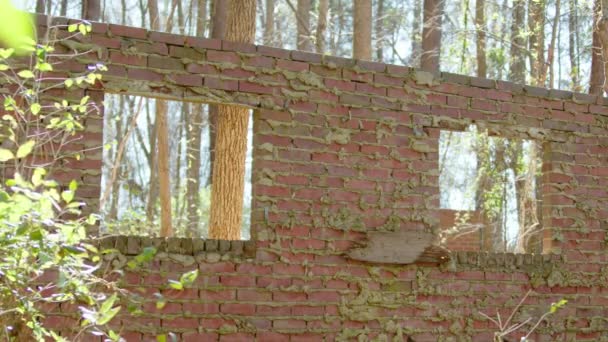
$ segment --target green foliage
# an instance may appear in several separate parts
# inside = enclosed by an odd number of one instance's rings
[[[19,54],[26,54],[31,51],[35,37],[34,22],[30,14],[24,12],[19,10],[12,4],[11,0],[0,0],[0,42],[5,46],[12,49]]]

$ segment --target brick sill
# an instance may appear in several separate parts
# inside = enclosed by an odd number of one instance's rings
[[[450,258],[458,265],[462,265],[484,267],[496,267],[519,268],[528,266],[559,263],[565,262],[563,256],[559,254],[525,254],[482,252],[474,251],[459,251],[455,252],[450,252]]]
[[[174,237],[168,238],[133,236],[113,236],[104,236],[93,239],[92,243],[103,249],[115,249],[120,253],[127,256],[137,255],[143,252],[144,248],[149,247],[155,247],[158,253],[162,252],[176,254],[192,256],[208,253],[229,254],[233,256],[255,257],[255,241],[251,240],[218,240],[194,238],[180,238]]]

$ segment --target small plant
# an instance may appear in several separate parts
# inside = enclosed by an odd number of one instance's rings
[[[500,314],[497,310],[496,315],[496,319],[492,318],[482,312],[480,314],[491,321],[498,327],[498,331],[494,333],[494,342],[504,342],[506,336],[519,330],[525,326],[533,322],[533,318],[530,317],[520,323],[512,324],[511,322],[515,314],[532,291],[530,289],[514,309],[511,314],[505,322],[502,321]],[[520,342],[530,342],[529,337],[538,327],[542,321],[543,321],[549,316],[567,304],[567,300],[563,299],[556,303],[552,303],[548,311],[541,316],[525,335],[521,337]]]

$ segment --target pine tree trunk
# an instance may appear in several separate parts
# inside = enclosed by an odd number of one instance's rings
[[[595,0],[594,9],[592,48],[592,58],[590,74],[590,85],[589,92],[590,94],[599,95],[603,94],[604,83],[605,81],[604,60],[602,56],[602,44],[600,36],[600,32],[602,19],[602,2],[606,0]]]
[[[36,13],[45,13],[46,9],[45,2],[45,0],[37,0],[36,3],[36,10],[35,8]],[[49,1],[51,0],[46,0]],[[84,5],[84,2],[83,3]]]
[[[245,166],[247,143],[247,135],[249,116],[249,110],[241,107],[220,105],[218,108],[216,145],[217,153],[213,168],[213,178],[211,200],[211,211],[209,229],[209,237],[213,239],[239,240],[241,235]],[[231,1],[227,24],[226,40],[235,42],[252,43],[255,35],[255,24],[256,4],[255,0]]]
[[[312,51],[312,46],[310,36],[310,22],[311,0],[297,0],[297,9],[295,13],[297,20],[297,49],[303,51]]]
[[[266,0],[266,12],[264,30],[264,45],[273,46],[274,38],[274,30],[275,20],[274,16],[275,4],[275,0]]]
[[[529,47],[530,51],[529,56],[529,60],[531,68],[530,74],[534,85],[542,85],[540,81],[541,75],[541,70],[545,67],[544,54],[544,37],[545,15],[545,5],[544,0],[529,0],[528,9],[529,7],[528,28],[530,32],[529,39]]]
[[[540,81],[540,85],[544,85],[546,80],[547,68],[549,69],[549,88],[554,88],[554,60],[556,41],[557,34],[559,33],[558,31],[560,16],[560,6],[561,0],[556,0],[555,9],[555,15],[553,23],[552,30],[551,40],[548,51],[547,62],[547,67],[542,67],[541,70]]]
[[[601,6],[600,18],[597,23],[597,29],[602,48],[601,52],[602,56],[601,59],[603,62],[603,76],[608,75],[608,63],[604,62],[608,60],[608,0],[602,0]],[[606,85],[605,78],[602,85],[603,87],[599,94],[605,94],[608,90],[608,83]]]
[[[202,37],[205,35],[207,24],[207,1],[205,0],[198,0],[197,8],[196,29],[196,34],[198,37]]]
[[[384,58],[383,58],[385,34],[384,31],[384,0],[378,0],[376,10],[375,30],[376,42],[376,60],[383,63]]]
[[[316,32],[316,53],[325,53],[325,45],[326,37],[325,37],[327,26],[327,19],[329,3],[329,0],[320,0],[318,10],[318,18]]]
[[[413,0],[414,4],[412,26],[411,49],[411,53],[409,63],[411,66],[418,67],[420,62],[420,58],[422,53],[422,48],[421,44],[422,38],[421,16],[422,6],[422,0]]]
[[[440,55],[441,47],[442,25],[442,21],[444,4],[443,0],[424,0],[424,13],[422,43],[421,68],[427,71],[436,72],[440,72]]]
[[[372,52],[371,36],[372,34],[372,4],[371,0],[359,0],[354,2],[354,26],[353,49],[353,59],[371,60]]]
[[[486,38],[485,11],[485,0],[476,0],[476,5],[475,20],[477,35],[476,48],[477,70],[477,76],[483,78],[487,77],[486,47]]]
[[[100,19],[101,13],[100,0],[83,0],[82,3],[82,18],[88,20],[97,21]]]
[[[569,37],[569,49],[570,69],[570,73],[573,91],[579,92],[581,91],[579,81],[579,67],[577,61],[576,53],[578,41],[577,39],[577,24],[578,18],[576,0],[569,0],[569,9],[570,11],[568,19]]]
[[[61,3],[60,12],[60,16],[65,17],[67,13],[67,0],[62,0]]]
[[[525,83],[525,62],[522,49],[525,43],[523,32],[524,19],[525,13],[524,0],[514,0],[513,5],[513,16],[511,30],[510,66],[509,73],[509,80],[513,82],[522,84]]]
[[[226,23],[228,12],[228,8],[229,2],[222,0],[213,0],[212,17],[211,38],[218,39],[224,39],[226,32]],[[209,125],[208,129],[209,135],[209,164],[210,170],[213,170],[215,158],[215,151],[217,123],[218,106],[211,103],[208,107],[208,119]],[[210,172],[208,178],[205,182],[205,186],[212,184],[212,172]]]

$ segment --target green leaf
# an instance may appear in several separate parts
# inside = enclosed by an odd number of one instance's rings
[[[69,190],[70,190],[74,192],[76,191],[78,187],[78,182],[77,184],[76,180],[72,180],[69,184]]]
[[[5,162],[14,159],[14,155],[13,154],[10,150],[6,149],[0,148],[0,162]]]
[[[44,72],[47,71],[52,71],[53,69],[52,65],[48,63],[44,62],[42,63],[38,63],[35,68],[39,70]]]
[[[29,155],[32,151],[35,145],[35,141],[34,140],[30,140],[25,143],[21,145],[18,149],[16,156],[16,158],[23,158]]]
[[[9,69],[8,65],[4,64],[0,64],[0,71],[5,71]]]
[[[26,79],[33,78],[35,77],[32,71],[30,70],[23,70],[19,72],[18,75],[19,76],[22,78]]]
[[[32,178],[32,183],[34,186],[38,186],[43,183],[42,182],[43,177],[46,175],[46,170],[42,168],[36,168],[33,173]]]
[[[156,308],[157,310],[161,310],[165,307],[167,302],[164,300],[158,300],[156,303]]]
[[[121,309],[120,305],[119,307],[118,305],[117,307],[110,309],[107,313],[103,315],[97,320],[97,324],[100,325],[104,325],[108,323]]]
[[[550,313],[554,313],[559,309],[566,305],[568,301],[564,299],[563,299],[556,303],[552,303],[550,309]]]
[[[73,33],[71,32],[75,32],[78,28],[78,25],[76,24],[72,24],[68,26],[68,32]]]
[[[161,334],[163,335],[157,335],[156,338],[157,342],[167,342],[167,338],[165,334]]]
[[[184,287],[182,283],[178,281],[173,280],[169,280],[169,286],[174,289],[176,290],[180,290],[180,291],[184,289]]]
[[[9,0],[0,0],[0,41],[1,45],[11,48],[17,49],[16,51],[19,55],[32,49],[31,43],[35,37],[35,21],[32,15],[20,10],[13,5],[13,1]]]
[[[189,286],[193,284],[193,283],[197,278],[199,274],[198,268],[194,270],[189,272],[184,273],[180,278],[180,283],[184,286]]]
[[[66,79],[64,82],[64,83],[66,87],[67,88],[71,88],[69,87],[73,86],[74,82],[72,79]]]
[[[69,190],[68,190],[61,192],[61,197],[66,203],[70,203],[73,200],[74,196],[74,192]]]
[[[33,115],[38,115],[41,109],[41,105],[39,103],[35,103],[30,106],[30,111],[31,111]]]
[[[9,58],[14,54],[15,50],[12,48],[6,49],[0,48],[0,58],[4,59],[8,59]]]
[[[103,314],[110,310],[116,301],[117,300],[117,296],[115,292],[114,294],[102,303],[102,304],[99,311],[100,314]]]

